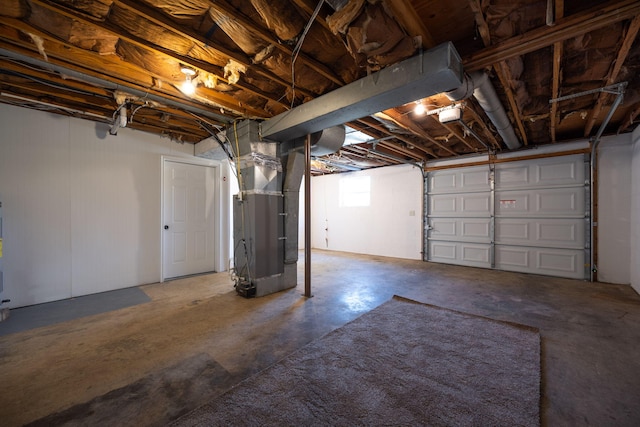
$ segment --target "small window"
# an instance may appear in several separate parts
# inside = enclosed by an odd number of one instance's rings
[[[339,188],[339,207],[361,207],[370,205],[370,176],[348,176],[340,179]]]

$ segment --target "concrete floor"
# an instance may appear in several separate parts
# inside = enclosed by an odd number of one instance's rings
[[[314,251],[312,263],[313,299],[302,298],[303,286],[258,299],[245,299],[236,295],[226,273],[206,275],[140,287],[152,301],[117,310],[0,337],[0,426],[26,425],[163,425],[214,398],[243,379],[262,370],[298,348],[383,303],[395,294],[423,302],[496,319],[516,322],[540,328],[542,339],[542,423],[551,426],[640,426],[640,296],[630,287],[377,257]],[[300,262],[299,278],[302,283],[303,267]]]

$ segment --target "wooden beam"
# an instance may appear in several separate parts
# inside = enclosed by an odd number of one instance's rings
[[[616,83],[621,69],[637,36],[640,29],[640,15],[638,15],[630,22],[625,35],[621,46],[612,65],[607,78],[604,84],[606,86]],[[600,92],[595,103],[594,107],[591,111],[585,127],[584,134],[585,138],[589,136],[607,98],[609,94],[604,92]]]
[[[523,143],[526,147],[528,144],[528,138],[523,123],[520,110],[515,98],[515,94],[511,88],[510,82],[512,79],[511,73],[505,61],[500,61],[494,68],[504,90],[513,116],[513,120],[518,128]]]
[[[220,46],[212,46],[209,40],[185,26],[180,26],[165,15],[139,1],[125,0],[115,0],[116,4],[157,25],[162,27],[203,47],[211,49],[221,55],[232,59],[268,79],[273,79],[273,74],[259,66],[253,64],[251,60],[243,54],[238,53]],[[289,46],[272,37],[270,33],[260,28],[258,24],[241,14],[235,9],[227,4],[220,1],[213,2],[209,1],[209,6],[231,16],[240,23],[243,27],[257,35],[265,41],[291,56],[293,52]],[[345,83],[332,72],[329,68],[301,52],[298,59],[307,66],[338,85]],[[291,82],[283,80],[274,80],[286,87],[291,86]],[[315,96],[309,92],[301,90],[307,96]]]
[[[475,19],[478,30],[481,37],[485,46],[487,47],[491,45],[491,40],[489,28],[484,16],[481,5],[479,0],[469,0],[469,5],[474,14]]]
[[[454,127],[448,124],[442,123],[439,120],[436,114],[427,116],[434,122],[445,129],[452,134],[462,142],[466,147],[475,152],[477,148],[473,146],[468,142],[464,136],[464,134]]]
[[[59,74],[45,71],[32,67],[28,67],[16,61],[3,60],[0,64],[0,69],[31,78],[35,81],[50,82],[58,86],[80,91],[99,97],[107,98],[113,100],[112,92],[102,88],[79,81],[71,79],[64,79]]]
[[[472,119],[478,123],[482,128],[487,138],[496,149],[501,150],[502,148],[497,140],[493,134],[490,130],[485,122],[475,110],[473,107],[467,104],[464,110],[465,113],[469,113],[472,117]]]
[[[126,64],[114,55],[100,55],[96,52],[88,51],[77,47],[65,41],[55,37],[19,20],[0,16],[0,46],[11,51],[42,60],[43,58],[37,50],[33,42],[20,37],[20,33],[32,34],[41,38],[45,41],[44,47],[48,57],[48,62],[57,65],[62,65],[73,70],[84,70],[89,75],[104,78],[108,69],[111,81],[117,84],[128,83],[136,87],[147,89],[153,87],[155,75],[149,72]],[[83,64],[78,63],[81,57]]]
[[[258,24],[252,20],[238,12],[239,11],[225,1],[221,0],[212,1],[208,1],[209,6],[223,12],[237,20],[246,30],[252,32],[268,43],[273,45],[278,49],[286,53],[291,57],[293,56],[293,50],[288,45],[273,37],[270,32],[265,30]],[[345,82],[340,78],[331,70],[323,64],[300,52],[298,58],[306,65],[334,83],[342,86]]]
[[[363,129],[370,128],[375,129],[380,132],[384,134],[389,136],[393,136],[397,140],[413,146],[424,153],[434,158],[440,158],[430,148],[426,147],[424,143],[419,143],[404,136],[403,135],[395,134],[390,131],[383,125],[374,119],[368,118],[358,119],[357,123],[361,123],[366,127]],[[423,160],[426,160],[426,157],[422,157]]]
[[[563,47],[564,43],[562,41],[554,42],[553,53],[552,88],[551,100],[560,97],[559,92],[562,79],[561,68],[563,53]],[[554,102],[551,106],[549,121],[550,121],[550,138],[552,143],[557,142],[556,133],[556,128],[558,121],[558,103]],[[555,20],[560,19],[564,16],[564,0],[555,0],[554,21],[555,26]]]
[[[433,37],[421,19],[419,19],[417,12],[409,0],[393,0],[386,3],[390,8],[397,20],[409,35],[413,37],[418,36],[422,37],[422,47],[427,49],[436,46],[436,43]]]
[[[400,126],[408,130],[417,136],[424,139],[455,156],[459,155],[455,151],[444,145],[429,135],[424,129],[414,122],[407,120],[405,116],[393,110],[387,110],[384,112],[376,114],[379,115],[383,118],[395,122]]]
[[[468,163],[464,163],[464,166],[476,166],[500,163],[507,163],[525,160],[530,160],[548,158],[559,157],[577,154],[590,154],[590,148],[571,150],[554,153],[550,153],[530,155],[524,155],[515,157],[499,158],[490,155],[489,160],[482,160]],[[456,168],[462,167],[460,164],[451,164],[449,165],[425,167],[426,172]]]
[[[315,6],[309,6],[308,2],[304,0],[291,0],[299,9],[301,11],[306,15],[306,19],[308,19],[313,15]],[[316,21],[327,30],[331,33],[331,30],[324,17],[321,16],[321,14],[318,14]]]
[[[125,33],[107,22],[94,20],[90,19],[83,15],[69,8],[53,3],[49,0],[31,0],[31,2],[87,25],[98,27],[105,31],[109,32],[123,40],[148,51],[156,53],[176,61],[218,76],[219,80],[227,82],[220,73],[219,67],[215,67],[204,61],[183,55],[177,53],[168,49],[157,45],[153,45],[148,41],[137,36]],[[260,97],[282,105],[286,107],[286,104],[282,103],[259,89],[248,84],[237,82],[234,86]],[[273,73],[267,73],[270,78],[288,88],[290,84]],[[315,97],[315,94],[301,89],[300,91],[309,96]],[[245,60],[242,64],[246,66],[251,61]]]
[[[561,65],[563,53],[563,42],[554,42],[552,80],[552,88],[551,99],[559,98],[559,90],[561,82]],[[551,103],[550,114],[550,138],[552,143],[557,142],[556,132],[556,128],[558,121],[558,102]]]
[[[557,42],[563,41],[607,26],[625,20],[634,18],[640,14],[640,3],[636,0],[624,0],[622,1],[610,1],[587,10],[556,21],[556,25],[551,27],[543,26],[491,46],[464,58],[463,63],[466,71],[473,71],[485,68],[502,61],[550,46]]]
[[[107,80],[118,86],[125,92],[128,88],[149,93],[162,98],[188,106],[202,108],[202,105],[187,98],[173,86],[158,87],[153,84],[154,76],[145,70],[140,70],[132,65],[124,66],[122,61],[115,57],[100,55],[95,52],[90,52],[61,41],[48,39],[53,37],[25,24],[21,21],[10,20],[9,25],[37,35],[45,39],[45,49],[48,54],[48,62],[53,65],[61,66],[87,76]],[[28,57],[42,59],[32,43],[17,39],[6,42],[5,33],[6,27],[0,26],[0,48],[12,51]],[[6,24],[6,18],[0,17],[0,24]],[[230,112],[237,108],[237,101],[234,100],[234,108],[229,108]],[[81,65],[78,61],[78,57],[84,57]],[[237,114],[228,114],[232,119]],[[106,69],[110,70],[107,76]],[[64,80],[69,82],[73,80]]]
[[[185,96],[173,86],[158,87],[154,86],[154,79],[162,80],[162,76],[158,76],[131,64],[124,65],[125,63],[115,56],[101,55],[95,52],[85,50],[64,42],[47,33],[42,32],[21,21],[0,17],[0,24],[10,25],[23,31],[37,35],[45,40],[45,49],[48,53],[48,63],[59,65],[85,75],[109,81],[116,85],[121,85],[142,91],[148,92],[161,97],[187,105],[202,107],[202,103],[195,103],[193,99],[185,100]],[[241,105],[236,99],[229,95],[211,90],[202,89],[205,99],[211,106],[222,107],[234,113],[233,117],[246,113],[264,117],[270,115],[265,112]],[[40,55],[34,51],[34,44],[17,39],[7,46],[2,41],[3,35],[0,30],[0,47],[15,51],[27,56],[40,59]]]
[[[521,113],[517,104],[513,90],[510,83],[512,79],[511,71],[505,61],[500,61],[493,66],[504,90],[513,116],[513,120],[519,130],[522,141],[526,147],[528,144],[528,140],[521,116]],[[487,47],[491,45],[490,31],[480,4],[478,0],[469,0],[469,4],[475,15],[476,23],[484,43]]]
[[[636,103],[630,110],[629,112],[618,129],[618,133],[626,131],[630,127],[634,124],[635,120],[640,114],[640,103]]]

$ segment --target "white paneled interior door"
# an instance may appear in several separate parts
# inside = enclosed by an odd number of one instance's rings
[[[427,251],[427,260],[432,261],[581,279],[588,278],[589,265],[588,166],[583,155],[573,155],[496,164],[493,168],[489,166],[464,167],[431,172],[428,176]]]
[[[213,271],[215,267],[215,190],[216,186],[215,167],[205,166],[164,160],[163,181],[163,278],[165,279]]]

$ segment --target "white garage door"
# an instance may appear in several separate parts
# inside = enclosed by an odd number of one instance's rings
[[[588,166],[583,155],[574,155],[483,166],[466,167],[430,172],[427,176],[427,206],[426,259],[430,261],[583,279],[588,277],[589,266],[588,237]]]

